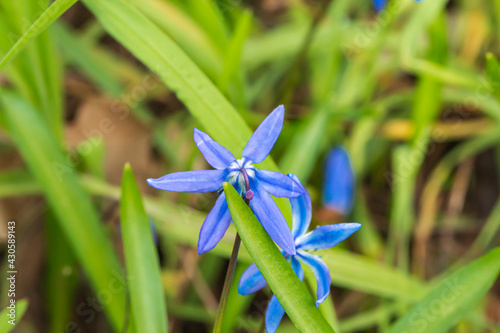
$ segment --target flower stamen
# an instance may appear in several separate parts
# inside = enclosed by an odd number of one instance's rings
[[[244,179],[246,193],[245,194],[245,199],[249,201],[252,200],[254,192],[253,194],[253,192],[250,188],[249,178],[245,168],[241,168],[240,171],[241,172]]]

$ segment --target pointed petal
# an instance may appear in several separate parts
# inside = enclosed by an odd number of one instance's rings
[[[304,193],[298,197],[289,199],[293,210],[292,211],[293,222],[292,233],[295,240],[300,236],[304,234],[307,230],[310,224],[312,216],[312,208],[311,199],[308,193],[303,186],[297,176],[293,174],[287,175],[292,179],[303,189]]]
[[[297,184],[294,180],[287,176],[283,174],[278,172],[259,169],[255,169],[255,173],[257,178],[259,182],[265,189],[268,193],[276,197],[284,197],[289,198],[296,197],[304,193],[305,189]]]
[[[275,295],[273,295],[268,305],[266,312],[265,319],[266,329],[267,333],[275,333],[285,313],[285,311],[277,299]]]
[[[280,105],[271,113],[263,121],[256,130],[248,142],[243,151],[243,156],[257,164],[264,160],[270,152],[276,141],[282,129],[284,118],[284,106]]]
[[[329,295],[330,291],[331,278],[329,270],[325,263],[317,256],[308,253],[303,251],[299,251],[298,255],[301,260],[311,268],[316,278],[317,286],[317,297],[316,306],[318,307],[326,298]]]
[[[258,181],[256,178],[250,178],[250,186],[254,193],[253,198],[250,202],[250,206],[266,231],[275,242],[286,252],[291,255],[296,255],[294,240],[287,223],[274,201]]]
[[[188,171],[168,174],[158,179],[148,179],[147,183],[151,186],[161,190],[180,192],[211,192],[219,190],[228,173],[224,170],[200,170],[198,171]]]
[[[291,266],[293,270],[299,278],[300,281],[304,280],[303,279],[304,274],[302,266],[299,260],[297,260],[295,256],[292,256],[291,262]]]
[[[215,141],[207,134],[195,128],[193,134],[194,140],[198,148],[205,158],[208,163],[213,167],[217,169],[223,169],[230,165],[235,159],[232,153],[227,149]]]
[[[360,228],[362,224],[356,223],[337,223],[339,224],[321,226],[310,232],[296,239],[296,243],[297,249],[307,250],[308,249],[313,249],[313,250],[330,248],[341,242],[347,238]]]
[[[245,270],[241,277],[239,282],[238,289],[239,294],[244,295],[248,295],[254,293],[268,285],[266,281],[255,264],[252,264]]]
[[[323,194],[323,201],[324,205],[338,211],[344,215],[348,214],[352,207],[355,183],[355,177],[348,153],[343,147],[336,147],[329,153],[326,159],[326,163],[324,179]]]
[[[198,250],[200,255],[214,248],[225,234],[231,222],[231,217],[227,205],[224,191],[219,196],[214,206],[206,218],[201,228],[198,243]]]

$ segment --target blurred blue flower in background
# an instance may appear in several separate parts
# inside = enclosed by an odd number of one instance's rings
[[[373,0],[373,4],[376,11],[380,11],[384,9],[386,5],[387,1],[388,0]],[[416,0],[415,1],[419,2],[422,0]],[[397,1],[402,1],[400,0],[394,0]]]
[[[284,108],[281,104],[261,123],[243,149],[243,157],[237,160],[230,151],[215,141],[207,134],[195,128],[194,133],[194,140],[197,146],[207,161],[216,170],[208,170],[190,171],[168,174],[160,178],[147,180],[149,185],[158,189],[179,192],[206,192],[219,191],[219,196],[215,205],[206,218],[200,231],[198,245],[199,255],[215,247],[225,233],[231,222],[231,218],[226,201],[224,192],[221,190],[223,182],[230,182],[235,188],[249,203],[252,209],[268,234],[278,245],[288,253],[294,255],[296,252],[293,238],[287,223],[271,196],[293,198],[302,194],[304,189],[286,175],[277,172],[258,169],[252,164],[262,162],[270,152],[281,132],[284,120]]]
[[[355,182],[355,177],[351,162],[347,151],[342,147],[339,146],[332,149],[327,155],[324,175],[323,194],[323,203],[326,207],[337,211],[343,215],[347,215],[350,211],[352,207],[353,201]]]
[[[331,276],[328,268],[319,256],[310,254],[306,250],[316,250],[330,248],[343,241],[362,226],[358,223],[343,223],[321,226],[312,231],[306,233],[311,221],[312,213],[312,208],[310,196],[295,175],[291,174],[288,176],[292,179],[303,189],[304,193],[298,197],[290,199],[292,210],[293,221],[292,234],[294,238],[297,251],[297,255],[288,255],[282,251],[287,261],[291,264],[292,268],[302,282],[304,272],[301,265],[301,262],[309,266],[315,275],[317,283],[317,297],[316,306],[322,303],[330,293]],[[238,292],[243,295],[248,295],[261,289],[267,285],[267,283],[255,264],[251,264],[243,274],[239,282]],[[265,318],[266,330],[271,333],[275,332],[285,313],[283,308],[275,296],[273,295],[267,308]]]

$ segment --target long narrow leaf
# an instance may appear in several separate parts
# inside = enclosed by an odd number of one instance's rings
[[[159,75],[168,87],[177,93],[178,98],[183,101],[189,110],[204,126],[214,139],[236,153],[241,151],[251,134],[248,126],[234,108],[206,76],[173,41],[129,2],[122,0],[101,1],[97,0],[85,0],[83,1],[99,20],[108,32],[121,43],[140,60]]]
[[[474,308],[490,288],[500,273],[500,248],[496,248],[485,255],[454,273],[440,283],[426,296],[392,326],[390,333],[412,332],[416,333],[421,332],[431,332],[436,333],[447,332],[463,317]]]
[[[272,290],[291,319],[301,332],[312,332],[316,333],[325,332],[333,332],[333,330],[325,319],[316,307],[314,301],[283,256],[250,209],[243,201],[232,185],[228,183],[224,183],[223,187],[225,192],[228,205],[234,223],[245,246]]]
[[[12,317],[8,315],[12,313],[10,307],[9,309],[10,304],[5,309],[0,312],[0,333],[8,333],[15,328],[22,318],[28,306],[28,302],[25,298],[17,301],[14,305],[15,310]],[[8,322],[12,320],[11,324]]]
[[[6,124],[10,134],[34,177],[40,185],[59,222],[60,226],[71,245],[76,256],[82,264],[95,290],[112,292],[112,298],[103,306],[109,317],[112,325],[118,331],[122,324],[124,316],[125,300],[123,288],[116,288],[112,284],[118,284],[121,273],[121,268],[96,212],[93,207],[89,196],[83,189],[77,179],[74,169],[68,164],[59,144],[38,113],[20,97],[11,92],[1,90],[0,99],[2,110],[1,114]]]
[[[78,0],[57,0],[52,3],[50,7],[42,13],[42,14],[28,29],[7,53],[0,61],[0,70],[20,51],[21,51],[26,44],[32,39],[39,35],[43,31]]]
[[[167,332],[166,311],[166,306],[160,279],[160,272],[158,255],[155,249],[154,240],[149,220],[145,212],[141,196],[130,165],[126,165],[123,172],[122,183],[122,192],[120,204],[120,214],[125,257],[128,275],[133,276],[128,283],[130,294],[132,314],[135,319],[136,332]]]

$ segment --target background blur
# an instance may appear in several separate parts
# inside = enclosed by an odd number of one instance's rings
[[[313,197],[313,226],[352,220],[364,226],[347,241],[323,255],[332,273],[332,289],[326,311],[334,304],[341,332],[382,332],[424,294],[436,279],[480,256],[499,244],[500,212],[499,190],[500,150],[500,69],[494,59],[500,54],[500,1],[396,0],[378,14],[369,0],[258,0],[254,1],[232,0],[146,0],[134,2],[135,10],[170,37],[218,88],[253,130],[278,104],[285,104],[286,114],[284,129],[271,155],[284,173],[296,173]],[[0,116],[0,243],[7,244],[6,221],[16,220],[17,258],[17,299],[26,298],[30,305],[14,332],[107,332],[112,330],[82,267],[93,267],[96,277],[104,270],[91,264],[92,259],[114,255],[123,263],[119,216],[120,181],[124,163],[130,161],[156,233],[171,332],[210,332],[235,232],[232,227],[218,248],[199,257],[196,247],[199,228],[216,198],[215,194],[180,194],[154,190],[145,180],[178,171],[208,168],[192,139],[193,126],[208,132],[205,109],[186,107],[183,96],[171,92],[178,89],[162,81],[163,66],[152,58],[146,66],[140,52],[153,54],[130,34],[134,31],[148,39],[150,35],[141,24],[124,20],[122,38],[108,34],[109,26],[96,1],[77,2],[41,35],[34,40],[0,73],[0,84],[13,90],[16,97],[1,106],[36,110],[37,117],[20,119],[18,129]],[[339,144],[349,151],[356,179],[353,210],[345,213],[328,211],[321,199],[327,153]],[[0,52],[3,56],[49,4],[44,0],[0,0]],[[240,332],[257,332],[270,293],[268,289],[244,298],[232,291],[226,328]],[[461,320],[453,332],[500,332],[500,286],[497,281],[480,303]],[[88,237],[77,227],[97,218],[107,237]],[[92,206],[58,205],[58,199],[75,195],[75,203],[91,200]],[[81,245],[90,244],[93,252],[75,252],[73,245],[81,231]],[[251,262],[244,249],[235,279]],[[293,324],[286,318],[280,327],[281,332],[295,332]],[[41,161],[62,152],[63,159],[48,165]],[[6,284],[2,283],[1,306],[7,305]],[[114,251],[109,252],[104,240],[111,240]],[[6,247],[2,247],[2,264],[6,265]],[[159,50],[169,45],[148,45]],[[116,266],[119,276],[124,265]],[[212,117],[214,123],[226,121]]]

